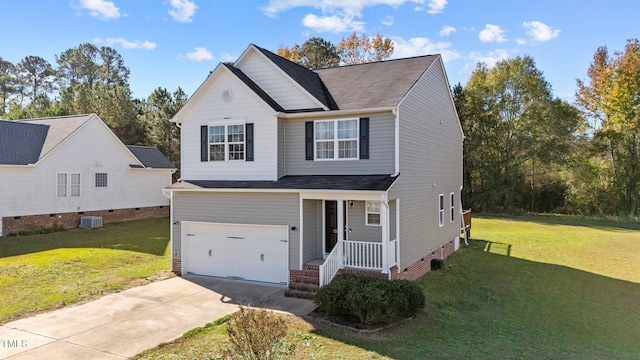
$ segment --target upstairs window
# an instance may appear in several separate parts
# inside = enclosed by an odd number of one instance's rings
[[[245,160],[245,127],[244,123],[239,125],[224,125],[208,126],[209,161]]]
[[[344,120],[320,120],[314,122],[314,132],[315,160],[321,160],[346,159],[358,159],[358,119],[346,119]]]

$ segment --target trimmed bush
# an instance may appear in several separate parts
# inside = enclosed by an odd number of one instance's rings
[[[421,289],[416,283],[406,280],[386,280],[346,273],[337,276],[331,283],[319,289],[314,302],[323,311],[330,315],[339,316],[352,315],[357,317],[362,324],[379,323],[388,323],[417,314],[425,306],[425,299]]]
[[[240,310],[232,315],[227,328],[227,333],[231,346],[224,351],[224,358],[241,359],[264,360],[275,359],[279,357],[278,345],[287,334],[287,325],[285,319],[277,315],[263,309],[259,310],[240,306]]]

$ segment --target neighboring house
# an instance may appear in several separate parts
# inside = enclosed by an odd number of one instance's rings
[[[97,115],[90,114],[15,121],[0,121],[0,235],[54,226],[77,227],[81,216],[102,216],[104,222],[123,221],[151,217],[169,216],[169,201],[163,196],[162,189],[171,184],[171,174],[175,171],[174,167],[158,149],[151,147],[125,146]]]
[[[457,248],[461,231],[462,144],[463,137],[440,54],[310,71],[255,45],[250,45],[233,65],[220,63],[172,120],[181,128],[181,181],[164,190],[171,198],[173,271],[184,274],[190,273],[286,284],[295,289],[302,282],[328,283],[339,270],[345,268],[377,272],[388,278],[416,279],[429,271],[431,259],[442,259]]]

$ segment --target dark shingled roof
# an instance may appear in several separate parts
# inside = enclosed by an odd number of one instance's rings
[[[282,112],[286,111],[282,107],[261,88],[243,72],[239,69],[233,66],[223,63],[223,65],[233,73],[270,106],[276,111]]]
[[[127,145],[127,147],[134,155],[146,168],[167,169],[174,169],[175,167],[157,148],[153,147],[141,146]],[[137,167],[136,165],[131,167]]]
[[[214,180],[184,180],[183,182],[195,185],[201,188],[213,189],[217,188],[226,189],[283,189],[306,190],[349,190],[372,191],[387,191],[397,178],[384,173],[383,175],[295,175],[285,176],[276,181],[236,181]],[[194,188],[189,186],[180,186],[180,184],[173,184],[171,188]]]
[[[389,107],[398,105],[404,97],[430,66],[440,55],[428,55],[424,56],[345,66],[315,70],[341,110],[345,110],[384,107]]]
[[[43,125],[0,120],[0,165],[21,165],[34,164],[38,161],[49,130],[49,126]]]
[[[324,85],[318,74],[267,50],[257,46],[254,43],[255,48],[262,52],[269,59],[302,87],[330,110],[337,110],[338,108],[330,93]]]

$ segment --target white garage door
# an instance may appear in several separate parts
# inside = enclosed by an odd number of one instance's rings
[[[182,260],[183,272],[196,274],[266,282],[287,284],[289,279],[288,262],[288,226],[275,226],[190,222],[182,222]]]

